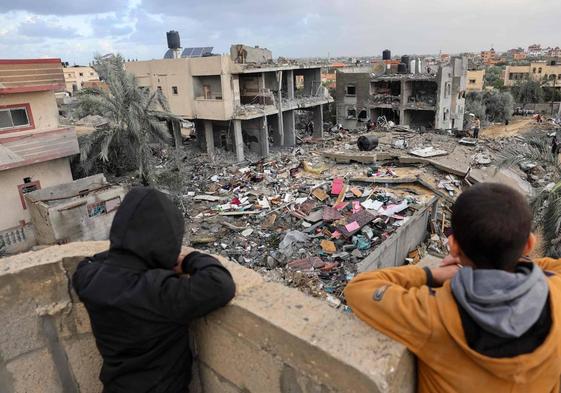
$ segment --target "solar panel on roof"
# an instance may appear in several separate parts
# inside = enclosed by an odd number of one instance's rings
[[[182,53],[181,57],[185,58],[196,57],[208,56],[208,55],[212,54],[213,47],[194,47],[190,48],[185,48]]]
[[[174,57],[173,51],[172,49],[168,49],[165,53],[163,58],[166,59],[173,59]]]

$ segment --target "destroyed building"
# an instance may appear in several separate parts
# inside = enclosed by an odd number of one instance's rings
[[[109,239],[109,233],[113,218],[127,191],[126,187],[109,184],[102,173],[63,184],[38,190],[25,194],[25,202],[28,207],[35,233],[37,243],[42,245],[66,243],[71,241],[104,240]]]
[[[5,251],[14,253],[26,250],[35,244],[34,232],[31,224],[29,211],[24,198],[24,194],[46,187],[53,186],[72,181],[72,177],[69,158],[79,152],[77,137],[73,128],[59,125],[55,91],[61,91],[65,88],[62,64],[59,58],[48,59],[0,60],[0,188],[3,192],[0,219],[0,245],[4,245]]]
[[[181,53],[178,35],[171,31],[168,35],[168,50],[164,59],[128,62],[125,66],[127,71],[135,75],[140,86],[159,90],[166,96],[172,112],[182,118],[194,122],[200,146],[210,154],[218,147],[235,152],[239,161],[244,160],[244,148],[262,156],[268,156],[271,137],[275,146],[294,146],[296,141],[295,111],[308,111],[313,113],[313,135],[321,138],[323,131],[323,106],[333,101],[321,83],[321,65],[309,65],[279,64],[273,62],[271,52],[264,48],[233,45],[230,55],[212,55],[212,48],[186,48]]]
[[[338,70],[336,94],[337,122],[350,129],[364,127],[368,122],[391,121],[397,125],[409,127],[413,129],[463,129],[466,84],[467,62],[465,58],[453,57],[448,64],[426,67],[420,59],[411,59],[407,56],[403,56],[399,64],[392,64],[396,61],[388,59],[381,63],[369,68],[357,67]]]

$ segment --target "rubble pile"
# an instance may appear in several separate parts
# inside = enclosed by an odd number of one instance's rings
[[[184,196],[192,221],[188,236],[190,244],[228,257],[244,265],[265,272],[269,278],[302,288],[314,296],[327,297],[333,305],[340,305],[343,287],[356,274],[356,263],[364,258],[408,220],[420,205],[420,200],[412,194],[405,197],[386,188],[352,184],[342,177],[334,177],[322,166],[303,160],[299,162],[286,155],[276,160],[223,171],[202,180],[198,187],[193,186]],[[372,177],[392,175],[391,169],[368,167],[363,175]]]
[[[330,137],[319,143],[306,143],[305,138],[298,138],[302,143],[289,151],[272,151],[267,159],[257,159],[239,163],[222,155],[210,160],[205,154],[195,153],[187,155],[186,162],[191,172],[172,175],[169,180],[180,177],[183,181],[174,192],[186,215],[186,244],[225,256],[259,272],[268,280],[280,282],[326,300],[335,307],[345,307],[342,292],[346,284],[357,272],[357,265],[379,248],[381,244],[407,223],[416,212],[430,204],[438,196],[439,204],[430,221],[426,240],[403,262],[415,263],[428,252],[436,256],[445,256],[447,252],[447,230],[450,226],[450,206],[462,189],[480,181],[496,181],[493,163],[501,148],[521,136],[481,140],[465,145],[455,136],[445,133],[418,133],[398,128],[383,132],[349,131],[334,127]],[[359,151],[358,139],[364,135],[376,137],[380,144],[371,151]],[[541,170],[531,165],[525,170],[541,177]],[[513,176],[525,176],[523,170]],[[504,176],[498,181],[511,181]]]

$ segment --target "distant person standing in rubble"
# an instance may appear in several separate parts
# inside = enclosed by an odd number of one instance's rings
[[[73,286],[88,311],[97,346],[103,359],[100,377],[104,387],[103,393],[186,393],[191,379],[192,356],[190,351],[188,329],[191,322],[228,303],[234,296],[235,286],[230,273],[213,257],[181,246],[184,232],[184,221],[181,213],[166,195],[153,189],[143,187],[134,189],[128,193],[116,214],[110,231],[110,250],[81,261],[73,277]]]
[[[531,233],[532,215],[525,197],[505,185],[493,183],[482,183],[469,188],[459,196],[452,208],[452,232],[448,239],[450,253],[438,267],[431,268],[412,265],[359,274],[346,286],[345,295],[348,304],[359,318],[383,333],[407,346],[417,357],[417,393],[558,393],[560,389],[561,361],[561,259],[544,258],[531,261],[528,256],[536,244],[536,237]]]
[[[473,137],[476,139],[480,138],[479,137],[479,135],[481,124],[480,118],[477,116],[474,121],[473,126]]]

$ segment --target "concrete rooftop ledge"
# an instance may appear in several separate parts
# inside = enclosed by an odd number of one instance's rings
[[[220,258],[233,275],[239,289],[236,298],[229,306],[195,322],[193,329],[198,357],[192,389],[195,393],[214,393],[247,392],[255,393],[414,392],[414,359],[404,347],[370,328],[352,316],[335,310],[322,301],[276,283],[266,283],[259,274],[230,261]],[[0,393],[99,392],[101,388],[98,377],[101,362],[93,339],[86,310],[70,289],[69,280],[77,264],[83,257],[105,250],[108,242],[82,242],[46,248],[40,251],[26,253],[0,260],[0,326],[4,327],[0,340]]]

